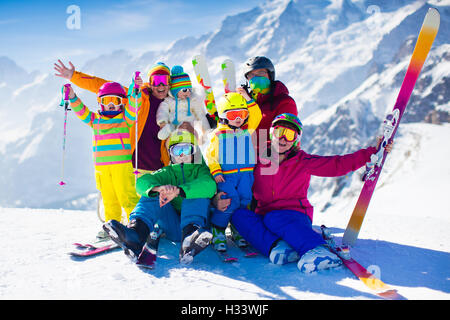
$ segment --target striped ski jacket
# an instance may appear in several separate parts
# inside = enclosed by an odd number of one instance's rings
[[[91,111],[86,107],[78,97],[73,98],[75,99],[70,100],[70,104],[77,117],[93,129],[93,143],[94,161],[96,166],[117,164],[131,162],[132,160],[132,153],[130,139],[130,128],[134,125],[136,108],[127,103],[123,112],[112,118],[107,117]],[[133,105],[133,100],[129,102]]]

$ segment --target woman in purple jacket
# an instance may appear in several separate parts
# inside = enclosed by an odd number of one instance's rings
[[[277,264],[298,261],[298,268],[303,272],[308,272],[335,267],[341,265],[341,260],[324,246],[325,242],[320,235],[312,229],[313,208],[307,198],[307,193],[311,176],[333,177],[344,175],[359,168],[370,161],[370,156],[377,151],[376,147],[362,149],[354,153],[341,156],[323,156],[311,155],[300,149],[300,140],[302,132],[302,125],[300,121],[295,115],[286,113],[278,116],[273,120],[270,130],[271,143],[266,152],[262,152],[254,171],[253,195],[256,205],[253,211],[246,209],[237,209],[232,216],[232,223],[241,235],[263,254],[269,257],[271,262]],[[263,153],[267,157],[260,157]],[[388,151],[393,147],[389,145]]]

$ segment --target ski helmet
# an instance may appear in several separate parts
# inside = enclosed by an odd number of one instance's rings
[[[272,81],[276,80],[275,79],[275,69],[273,64],[269,58],[262,56],[257,56],[255,57],[250,58],[245,62],[244,69],[244,74],[245,78],[247,78],[247,74],[252,71],[258,69],[267,69],[267,70],[269,74],[269,79]]]
[[[106,82],[101,86],[97,95],[99,97],[101,97],[107,95],[112,95],[119,96],[123,98],[127,98],[127,94],[125,90],[119,83],[115,82]]]
[[[293,114],[289,113],[284,113],[276,116],[272,122],[270,132],[270,137],[272,140],[272,136],[273,128],[274,128],[276,124],[288,123],[294,126],[298,134],[296,141],[293,146],[295,146],[300,142],[303,129],[303,126],[301,122],[298,117]]]
[[[216,105],[219,118],[225,118],[224,112],[231,110],[246,109],[247,109],[247,104],[245,98],[240,94],[236,92],[231,92],[224,94],[218,101]]]
[[[191,144],[195,146],[197,145],[197,140],[195,137],[195,135],[190,132],[186,130],[181,129],[177,129],[171,133],[168,139],[169,139],[168,146],[169,148],[177,144],[182,143],[187,143]]]

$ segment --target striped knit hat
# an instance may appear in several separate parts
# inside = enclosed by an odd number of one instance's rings
[[[162,62],[157,62],[156,64],[151,67],[148,73],[148,77],[149,79],[154,75],[170,75],[170,70],[168,66]]]
[[[172,124],[179,125],[178,116],[178,99],[177,95],[180,90],[187,88],[192,88],[192,84],[188,74],[184,73],[182,66],[177,65],[172,68],[171,73],[171,90],[170,88],[172,94],[175,99],[176,104],[175,105],[175,118]],[[191,116],[190,105],[190,100],[191,99],[187,98],[188,108],[187,112],[187,116]]]
[[[182,66],[177,65],[172,68],[171,73],[171,91],[172,95],[176,98],[179,91],[186,88],[192,88],[192,84],[189,75],[185,73]]]

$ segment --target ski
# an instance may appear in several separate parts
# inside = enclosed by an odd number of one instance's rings
[[[96,245],[92,244],[88,244],[74,243],[75,248],[71,251],[69,253],[71,256],[88,258],[89,257],[93,257],[98,255],[104,253],[115,250],[115,249],[120,248],[118,245],[111,241],[101,241],[100,244]]]
[[[391,113],[388,114],[384,122],[384,137],[376,154],[372,155],[370,163],[367,164],[367,170],[364,176],[364,184],[344,234],[343,239],[343,244],[350,245],[354,245],[359,233],[364,218],[387,155],[385,148],[388,143],[393,139],[412,92],[415,84],[438,31],[440,22],[440,16],[438,11],[434,8],[430,8],[426,15],[421,29],[404,79],[402,84],[395,104]]]
[[[236,242],[238,241],[233,240],[231,236],[227,236],[228,243],[230,243],[241,251],[244,255],[244,257],[249,258],[255,257],[259,255],[258,251],[254,248],[247,242],[248,244],[245,246],[241,246]]]
[[[212,245],[212,250],[216,253],[221,261],[227,263],[237,262],[238,260],[238,258],[232,256],[226,251],[220,251],[216,250]]]
[[[339,246],[335,243],[334,239],[330,231],[326,226],[322,225],[321,230],[322,236],[327,243],[329,249],[339,257],[347,268],[361,281],[377,295],[385,299],[394,300],[404,300],[405,298],[399,294],[396,289],[393,289],[369,272],[361,265],[355,260],[351,256],[349,247],[345,245]]]
[[[236,88],[236,78],[235,67],[233,62],[231,59],[227,59],[222,62],[221,66],[222,80],[224,85],[224,89],[225,93],[234,92],[235,92]]]
[[[218,120],[216,116],[217,112],[213,91],[209,73],[207,66],[205,57],[202,55],[196,55],[192,60],[194,71],[196,75],[197,80],[204,90],[205,94],[205,98],[204,102],[208,113],[210,118],[216,121]]]

